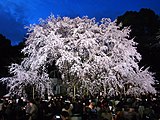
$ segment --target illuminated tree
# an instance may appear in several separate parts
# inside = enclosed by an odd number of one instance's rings
[[[29,80],[27,82],[32,82],[32,84],[37,85],[41,84],[45,86],[45,85],[50,83],[47,71],[47,65],[55,63],[59,70],[60,71],[63,84],[67,85],[68,90],[74,87],[76,87],[78,93],[83,94],[85,89],[92,94],[101,92],[102,90],[106,96],[106,94],[111,95],[126,94],[130,94],[135,95],[143,93],[155,93],[155,89],[151,85],[155,83],[151,73],[146,69],[144,70],[139,68],[138,63],[141,59],[140,54],[136,50],[135,46],[136,44],[133,39],[129,39],[129,28],[125,28],[121,30],[119,26],[116,26],[115,22],[111,22],[110,19],[103,18],[100,23],[96,23],[94,19],[90,19],[86,17],[81,18],[77,17],[78,18],[71,19],[67,17],[59,18],[61,17],[56,18],[51,15],[46,21],[41,20],[40,24],[36,25],[33,25],[29,27],[28,37],[26,43],[26,47],[21,51],[27,56],[17,68],[14,67],[14,70],[12,73],[17,73],[17,69],[22,73],[24,69],[24,74],[15,74],[9,82],[7,82],[10,87],[13,80],[19,84],[20,83],[26,83],[25,80]],[[23,69],[22,71],[18,69],[19,67]],[[13,68],[13,66],[11,66],[11,71]]]

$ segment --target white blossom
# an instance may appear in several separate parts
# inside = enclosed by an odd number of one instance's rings
[[[154,84],[154,78],[152,74],[147,69],[143,70],[139,68],[138,64],[141,59],[141,55],[137,52],[136,48],[136,44],[133,39],[129,39],[130,28],[126,28],[122,29],[109,19],[104,18],[100,23],[96,23],[94,19],[90,19],[86,17],[80,18],[79,17],[72,19],[67,17],[59,18],[61,17],[55,18],[54,16],[50,16],[47,20],[39,22],[41,24],[30,26],[26,46],[22,51],[26,56],[20,65],[15,65],[18,67],[11,66],[10,71],[14,74],[13,77],[7,79],[7,83],[11,90],[14,89],[14,86],[20,86],[20,84],[29,83],[36,85],[42,85],[44,89],[45,84],[50,82],[47,71],[46,65],[51,64],[55,61],[55,65],[57,66],[59,71],[61,72],[63,83],[68,85],[68,88],[73,88],[73,86],[77,86],[77,92],[83,94],[82,90],[86,89],[92,94],[102,91],[106,94],[111,95],[124,94],[128,94],[155,93],[155,89],[151,86]],[[127,87],[129,84],[131,87]]]

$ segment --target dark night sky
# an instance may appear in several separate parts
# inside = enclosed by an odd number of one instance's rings
[[[28,24],[38,23],[39,18],[41,18],[46,19],[51,13],[57,16],[57,15],[62,16],[74,17],[81,16],[79,17],[86,16],[86,15],[90,18],[94,17],[98,20],[99,20],[104,17],[110,18],[113,20],[117,18],[117,16],[123,15],[126,11],[138,11],[142,8],[149,8],[153,10],[156,14],[160,15],[160,0],[0,0],[0,33],[7,37],[8,39],[12,40],[12,45],[18,44],[23,38],[26,32],[24,28],[24,27],[30,25]]]

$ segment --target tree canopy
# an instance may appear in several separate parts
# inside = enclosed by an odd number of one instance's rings
[[[1,80],[7,83],[10,88],[10,92],[18,93],[19,94],[25,85],[29,83],[34,85],[39,92],[44,93],[46,88],[52,93],[50,86],[51,82],[47,70],[47,65],[55,63],[61,75],[62,80],[64,84],[68,86],[68,91],[75,86],[78,88],[77,91],[79,94],[83,94],[83,90],[86,89],[92,94],[98,93],[102,90],[106,94],[110,95],[127,94],[138,95],[142,93],[156,93],[155,89],[151,86],[154,84],[154,78],[150,72],[146,69],[141,68],[137,65],[141,59],[141,55],[137,52],[136,47],[136,43],[129,37],[130,29],[128,28],[119,29],[122,27],[116,25],[116,22],[111,22],[111,19],[103,18],[100,23],[96,23],[95,19],[90,19],[86,17],[80,18],[78,17],[73,19],[66,17],[60,18],[62,17],[55,18],[54,16],[50,16],[47,20],[41,20],[39,24],[35,25],[31,25],[28,29],[28,36],[27,40],[25,44],[26,46],[22,51],[26,56],[20,64],[12,64],[10,67],[10,72],[14,76],[7,78],[2,78]]]

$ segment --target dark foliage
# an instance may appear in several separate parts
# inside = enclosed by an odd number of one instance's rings
[[[23,54],[21,53],[21,49],[22,49],[24,45],[23,42],[16,46],[12,46],[11,43],[11,41],[9,40],[4,36],[0,34],[0,78],[5,77],[6,77],[10,76],[9,71],[8,65],[9,67],[11,64],[12,63],[20,63],[21,59],[23,58]],[[0,83],[0,96],[4,95],[7,91],[5,91],[5,85],[2,85],[2,83]]]
[[[155,14],[155,12],[149,9],[144,9],[144,8],[137,12],[129,11],[127,12],[123,15],[118,17],[117,20],[117,24],[121,23],[123,24],[122,27],[125,27],[130,26],[132,31],[131,32],[131,38],[135,37],[134,41],[138,43],[137,48],[138,52],[142,55],[142,59],[139,65],[142,66],[146,67],[150,67],[150,71],[156,73],[155,76],[160,82],[160,48],[159,39],[157,39],[157,33],[160,27],[160,18],[159,16]]]

